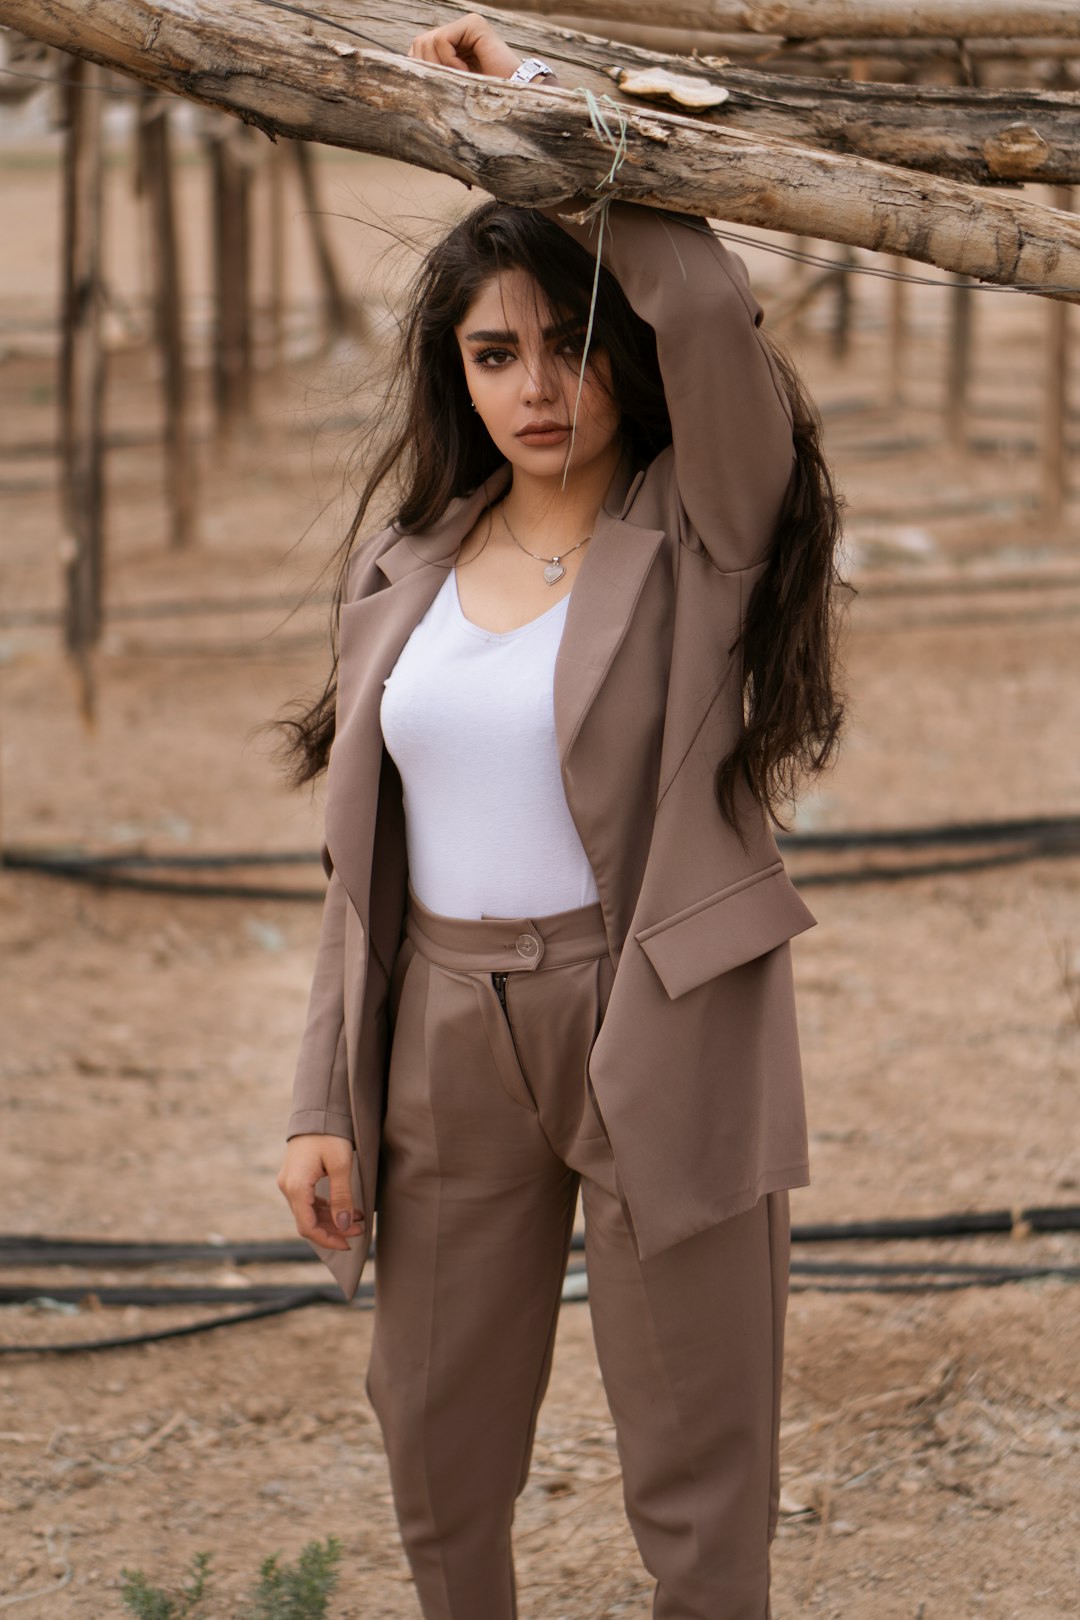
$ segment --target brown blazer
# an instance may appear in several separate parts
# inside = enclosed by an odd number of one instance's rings
[[[616,973],[588,1071],[642,1259],[750,1207],[767,1191],[807,1183],[806,1129],[788,940],[815,921],[787,877],[768,822],[746,795],[743,841],[722,821],[713,792],[714,768],[733,746],[742,718],[740,671],[732,652],[753,586],[764,569],[793,461],[790,407],[757,329],[761,316],[741,262],[699,223],[624,203],[611,207],[603,253],[633,306],[655,328],[674,443],[638,472],[624,458],[608,491],[571,594],[554,675],[555,728],[568,805],[594,871]],[[356,1142],[352,1190],[368,1224],[346,1253],[313,1245],[351,1299],[370,1244],[394,994],[390,980],[402,931],[407,875],[400,778],[382,743],[379,710],[384,680],[446,577],[466,533],[511,479],[508,463],[421,533],[380,532],[354,555],[341,614],[337,728],[327,779],[324,860],[330,881],[287,1133],[336,1133]],[[549,209],[548,214],[588,247],[591,232]]]

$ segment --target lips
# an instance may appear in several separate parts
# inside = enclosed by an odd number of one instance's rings
[[[517,433],[516,437],[523,440],[548,441],[554,441],[565,436],[569,430],[566,425],[553,420],[546,420],[538,422],[531,423]]]

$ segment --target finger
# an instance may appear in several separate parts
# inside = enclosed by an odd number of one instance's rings
[[[415,37],[410,46],[408,55],[415,60],[421,60],[434,64],[437,60],[431,43],[432,35],[428,32]]]
[[[343,1199],[338,1198],[337,1202],[320,1198],[315,1199],[315,1217],[319,1225],[327,1230],[355,1235],[358,1230],[363,1228],[365,1221],[364,1212],[354,1208],[348,1196]]]
[[[458,53],[452,41],[441,32],[435,35],[433,42],[439,64],[446,67],[467,71],[471,71],[473,65],[471,61]]]
[[[348,1203],[344,1209],[334,1210],[333,1206],[322,1200],[316,1200],[315,1221],[317,1229],[323,1234],[345,1239],[361,1236],[365,1229],[365,1219],[362,1211],[356,1211]]]
[[[440,66],[466,66],[465,62],[456,56],[452,42],[448,43],[443,36],[445,30],[434,30],[418,36],[410,48],[410,55],[431,65]]]
[[[321,1226],[315,1206],[318,1201],[314,1198],[313,1189],[309,1184],[287,1189],[286,1195],[293,1213],[297,1232],[302,1237],[326,1247],[348,1249],[347,1237]]]

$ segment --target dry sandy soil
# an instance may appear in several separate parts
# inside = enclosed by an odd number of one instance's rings
[[[199,376],[201,542],[185,555],[167,550],[158,450],[129,440],[158,421],[155,367],[141,344],[143,240],[122,152],[110,174],[110,428],[123,442],[109,455],[109,627],[96,663],[97,717],[87,726],[49,614],[59,605],[52,296],[57,277],[55,151],[0,153],[6,237],[0,269],[2,808],[5,846],[188,852],[315,850],[319,800],[285,791],[259,728],[324,670],[325,605],[287,609],[316,582],[341,518],[340,491],[370,351],[311,358],[313,292],[299,221],[294,223],[289,363],[261,382],[256,422],[227,453],[214,446]],[[968,448],[944,449],[945,293],[915,288],[902,401],[887,399],[887,285],[859,277],[851,357],[833,359],[818,305],[793,341],[827,416],[829,443],[849,502],[854,602],[847,642],[852,721],[840,766],[799,811],[801,828],[871,828],[1076,812],[1080,806],[1077,505],[1056,530],[1038,520],[1035,444],[1045,309],[1035,301],[981,296]],[[205,899],[94,889],[12,870],[0,875],[3,1012],[0,1228],[9,1233],[158,1240],[289,1239],[293,1226],[275,1184],[319,915],[312,903]],[[933,1293],[827,1291],[798,1276],[789,1314],[783,1461],[784,1510],[775,1553],[775,1613],[861,1620],[1063,1620],[1080,1590],[1077,1363],[1080,1287],[1051,1279]],[[19,1355],[0,1362],[0,1607],[63,1620],[119,1615],[122,1566],[174,1583],[199,1548],[213,1552],[220,1617],[268,1555],[334,1532],[345,1549],[336,1620],[405,1620],[417,1612],[396,1533],[378,1432],[363,1392],[371,1316],[323,1306],[159,1344],[67,1356]],[[821,924],[795,948],[812,1130],[813,1185],[792,1198],[796,1222],[1080,1203],[1076,1105],[1080,1026],[1080,857],[806,892]],[[517,1533],[522,1617],[556,1620],[648,1615],[651,1590],[622,1517],[617,1462],[584,1303],[567,1303]],[[344,214],[450,216],[463,194],[389,165],[324,153],[325,207]],[[204,1318],[214,1307],[106,1309],[90,1298],[73,1312],[27,1303],[0,1310],[0,1338],[7,1347],[137,1333]],[[802,1248],[796,1257],[1077,1266],[1080,1242],[1070,1235]],[[145,1281],[312,1281],[316,1267],[222,1265],[137,1271],[7,1270],[4,1281],[49,1287]],[[338,219],[334,237],[351,286],[374,306],[394,288],[378,231]],[[194,337],[205,315],[204,171],[194,156],[182,168]],[[791,264],[756,247],[747,255],[766,304],[790,284]],[[268,872],[273,884],[317,882],[317,868]],[[132,611],[147,604],[188,604],[159,618]],[[825,856],[802,854],[793,872],[821,871]]]

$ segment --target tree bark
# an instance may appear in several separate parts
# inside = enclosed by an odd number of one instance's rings
[[[1080,11],[1075,0],[1026,0],[1022,6],[1011,0],[892,0],[654,0],[649,9],[650,20],[664,26],[714,32],[741,31],[798,39],[843,38],[989,38],[1018,35],[1080,39]],[[555,13],[598,20],[626,19],[630,8],[627,0],[509,0],[510,8],[545,14]]]
[[[386,155],[455,177],[512,203],[532,206],[599,194],[894,253],[986,281],[1080,301],[1080,221],[1039,205],[858,157],[809,149],[772,137],[663,111],[625,106],[626,147],[611,185],[612,150],[595,129],[580,89],[528,87],[429,67],[381,48],[385,40],[402,47],[421,23],[429,26],[437,7],[387,0],[378,9],[337,0],[324,23],[259,0],[151,0],[51,0],[0,0],[0,19],[37,37],[244,119],[267,132]],[[609,82],[546,50],[575,83],[602,88]],[[876,86],[846,87],[863,96]]]

